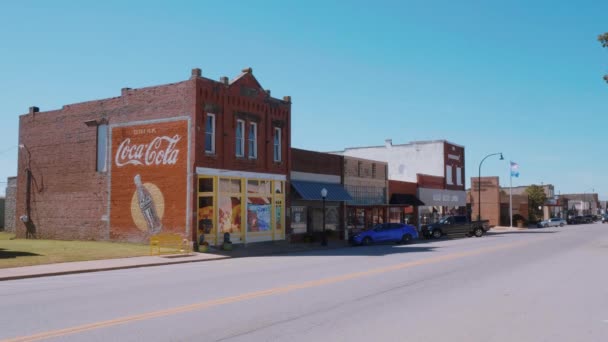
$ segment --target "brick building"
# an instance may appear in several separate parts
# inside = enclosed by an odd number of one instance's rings
[[[189,79],[176,83],[137,89],[123,88],[119,97],[67,105],[58,110],[41,112],[35,107],[19,118],[19,145],[16,212],[16,232],[19,237],[135,241],[146,241],[150,235],[161,231],[179,233],[197,242],[202,234],[211,245],[217,242],[225,232],[231,233],[233,242],[283,239],[285,235],[285,206],[290,155],[291,98],[287,96],[281,100],[271,97],[269,90],[264,90],[248,68],[230,82],[226,76],[217,81],[203,77],[200,69],[193,69]]]
[[[292,166],[290,183],[292,188],[290,205],[291,209],[291,231],[293,240],[301,238],[304,233],[317,233],[323,230],[323,215],[325,215],[325,229],[337,232],[336,236],[343,237],[344,221],[344,203],[353,199],[343,186],[344,158],[336,155],[293,148],[292,153]],[[323,200],[321,193],[324,188],[327,192],[325,202],[325,212],[323,212]]]
[[[7,177],[7,185],[5,194],[4,227],[3,227],[6,232],[15,232],[15,219],[16,197],[16,185],[17,177]]]
[[[419,141],[402,144],[393,144],[392,139],[387,139],[384,145],[378,146],[354,147],[334,153],[346,156],[378,160],[388,164],[387,175],[389,181],[396,181],[410,183],[417,183],[417,197],[424,205],[420,204],[417,213],[420,217],[417,224],[425,224],[435,222],[441,215],[452,214],[466,214],[466,194],[464,185],[465,175],[465,147],[444,140],[430,141]]]

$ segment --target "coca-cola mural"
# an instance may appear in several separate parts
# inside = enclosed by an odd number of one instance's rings
[[[111,172],[111,199],[110,214],[111,238],[119,240],[144,240],[150,236],[161,232],[186,233],[188,140],[188,120],[112,127]]]

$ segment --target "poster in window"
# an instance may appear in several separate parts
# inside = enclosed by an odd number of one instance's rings
[[[221,233],[241,233],[241,199],[237,197],[220,196],[219,205],[219,227]]]
[[[247,207],[247,224],[248,232],[265,232],[270,231],[271,227],[271,204],[253,204],[249,203]]]

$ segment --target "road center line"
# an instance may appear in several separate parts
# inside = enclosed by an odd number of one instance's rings
[[[455,253],[413,261],[357,272],[284,286],[246,293],[239,295],[221,298],[183,306],[123,317],[56,330],[48,331],[26,336],[17,337],[5,340],[7,342],[14,342],[35,341],[62,336],[139,321],[168,316],[198,310],[206,309],[217,306],[285,293],[328,285],[355,279],[391,272],[413,267],[449,261],[477,255],[522,247],[541,240],[519,242],[484,248],[466,252]]]

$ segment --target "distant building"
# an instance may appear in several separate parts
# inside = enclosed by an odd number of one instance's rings
[[[563,210],[567,212],[569,216],[586,215],[596,215],[601,213],[599,197],[597,193],[576,193],[574,194],[562,194],[558,196],[558,200],[561,205]]]
[[[472,218],[476,219],[479,214],[479,195],[481,192],[481,219],[490,221],[490,225],[495,226],[499,225],[504,226],[509,226],[511,222],[509,217],[510,211],[510,197],[508,192],[508,188],[499,188],[499,177],[481,177],[481,183],[477,177],[471,177],[472,188],[468,190],[467,197],[467,202],[470,207]],[[520,215],[526,220],[528,220],[529,208],[528,196],[523,192],[519,191],[519,193],[512,196],[512,212],[513,216]],[[517,225],[517,221],[513,221],[513,225]],[[481,189],[479,188],[479,184],[481,184]]]
[[[361,158],[381,161],[388,163],[388,181],[394,181],[417,184],[417,198],[425,204],[418,207],[419,224],[431,223],[443,215],[450,214],[466,214],[465,169],[465,147],[444,140],[428,141],[419,141],[402,144],[393,144],[392,140],[388,138],[382,146],[352,147],[333,153],[351,157]]]

